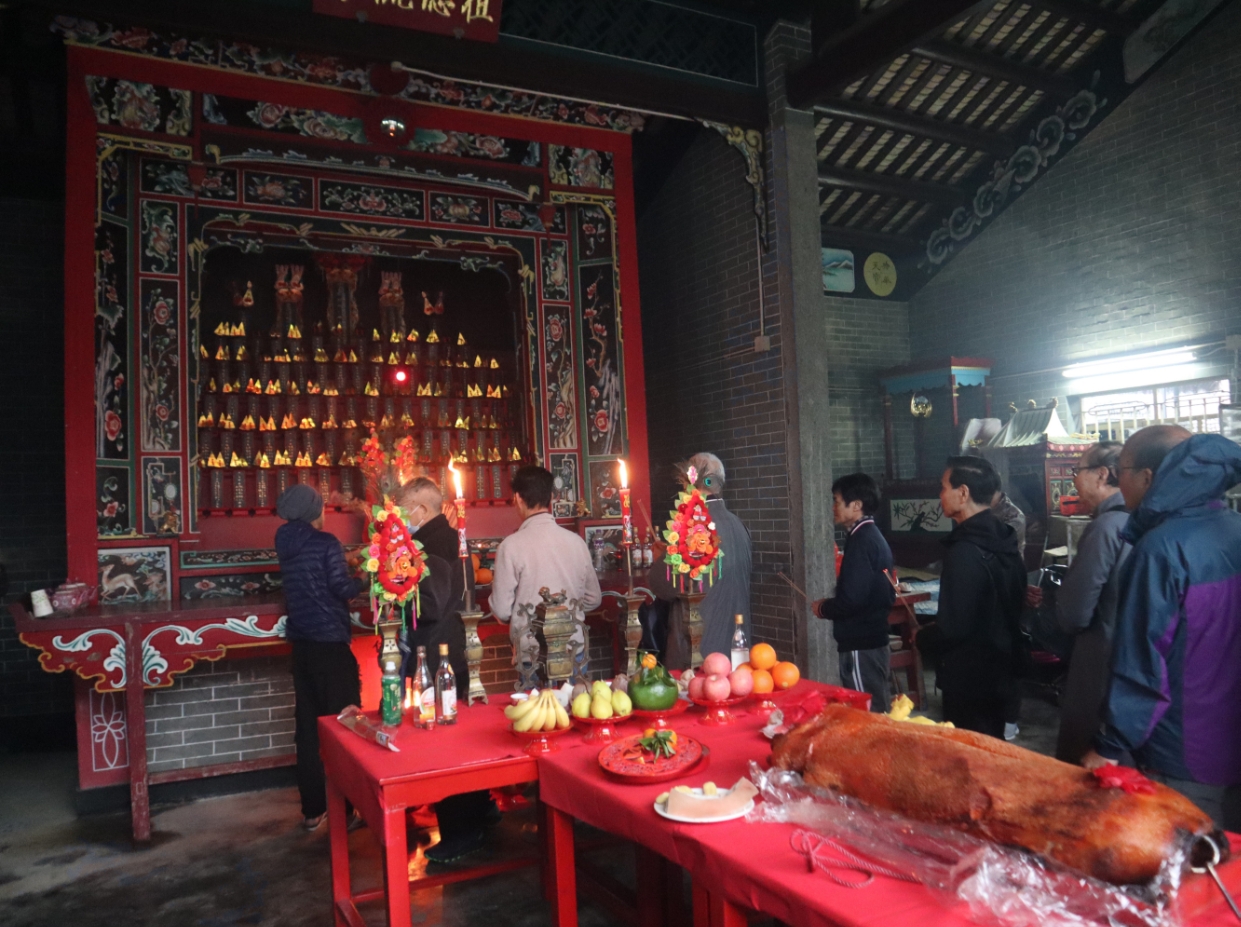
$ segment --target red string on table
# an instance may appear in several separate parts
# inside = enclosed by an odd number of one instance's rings
[[[791,835],[790,843],[793,850],[806,858],[809,871],[819,870],[838,885],[848,888],[860,888],[869,885],[877,874],[906,882],[920,883],[916,877],[862,858],[832,838],[804,829],[798,829]],[[836,874],[835,870],[851,871],[863,876],[861,881],[852,880]],[[830,858],[827,853],[835,853],[840,859]]]

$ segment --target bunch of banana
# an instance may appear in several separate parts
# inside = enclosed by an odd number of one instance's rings
[[[571,727],[571,721],[568,714],[557,698],[554,690],[547,689],[517,704],[506,707],[503,712],[512,722],[513,730],[520,733],[531,732],[546,732]]]

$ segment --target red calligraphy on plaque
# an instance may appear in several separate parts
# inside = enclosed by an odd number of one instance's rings
[[[379,25],[392,26],[487,42],[498,42],[500,17],[503,0],[313,0],[313,12],[351,19],[357,19]]]

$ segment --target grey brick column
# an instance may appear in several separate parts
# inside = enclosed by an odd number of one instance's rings
[[[814,599],[830,594],[834,586],[831,501],[832,466],[828,366],[828,328],[821,282],[817,169],[813,114],[788,107],[785,91],[785,73],[810,55],[810,27],[779,21],[768,34],[764,49],[770,120],[768,147],[768,188],[771,247],[762,264],[769,312],[778,315],[784,336],[782,358],[786,405],[792,577]],[[799,660],[812,678],[834,682],[838,675],[838,655],[827,623],[814,618],[799,597],[796,601],[795,635]]]

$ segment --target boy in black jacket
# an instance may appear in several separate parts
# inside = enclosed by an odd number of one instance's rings
[[[879,491],[873,479],[862,472],[840,477],[832,486],[834,520],[848,535],[834,598],[820,600],[811,607],[817,616],[833,622],[833,634],[838,645],[842,686],[872,695],[871,711],[885,713],[889,710],[890,653],[888,631],[888,617],[895,598],[895,591],[885,571],[892,571],[894,563],[890,547],[872,518],[879,504]]]

